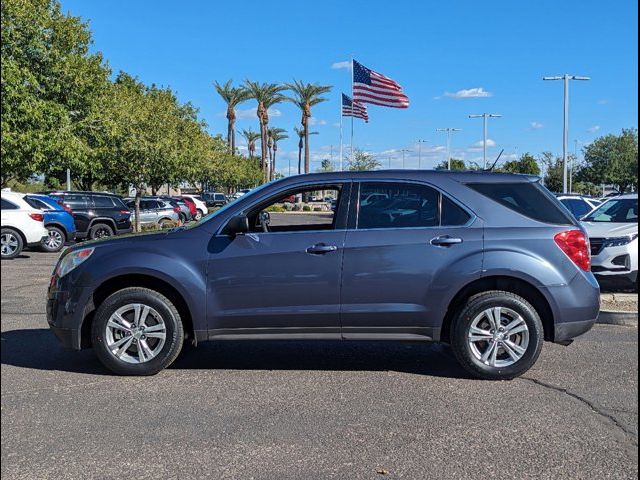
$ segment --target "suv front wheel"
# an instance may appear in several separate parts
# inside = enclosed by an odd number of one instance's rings
[[[533,366],[540,354],[544,338],[543,326],[538,313],[532,305],[523,298],[513,293],[501,291],[489,291],[470,298],[455,318],[451,338],[451,342],[454,353],[461,365],[474,376],[490,380],[510,380],[523,374]]]
[[[146,288],[132,287],[118,291],[107,298],[100,306],[96,312],[92,326],[92,344],[99,359],[109,370],[121,375],[154,375],[171,364],[181,351],[184,337],[184,331],[179,312],[168,298],[155,291]]]

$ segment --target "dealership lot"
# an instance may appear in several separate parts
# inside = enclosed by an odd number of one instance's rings
[[[185,351],[171,368],[154,377],[126,378],[111,376],[90,352],[62,351],[45,321],[45,290],[57,255],[26,251],[21,259],[2,263],[2,478],[109,478],[134,475],[138,478],[378,478],[464,478],[490,475],[519,478],[637,478],[638,329],[601,325],[569,347],[546,344],[540,362],[523,378],[509,382],[486,382],[469,379],[457,365],[447,346],[432,344],[257,342],[211,343]]]

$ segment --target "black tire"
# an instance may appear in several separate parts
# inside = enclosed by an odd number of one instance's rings
[[[183,223],[186,223],[187,221],[187,216],[184,212],[180,212],[179,215],[179,221]]]
[[[455,317],[451,335],[451,345],[454,353],[461,366],[475,377],[488,380],[510,380],[523,374],[535,364],[541,352],[544,339],[544,330],[539,314],[532,305],[523,298],[513,293],[502,291],[488,291],[470,298]],[[495,307],[501,307],[512,311],[521,316],[528,329],[528,346],[520,359],[508,366],[492,366],[484,362],[473,352],[468,338],[471,327],[475,319],[485,311]],[[501,355],[507,357],[507,352],[503,349]]]
[[[118,375],[129,375],[146,376],[156,374],[170,365],[177,357],[181,351],[184,339],[184,330],[179,313],[171,301],[156,291],[139,287],[131,287],[119,291],[109,296],[97,309],[92,326],[92,344],[97,356],[104,366]],[[116,357],[107,346],[106,334],[107,324],[112,314],[121,307],[137,303],[151,307],[161,316],[166,328],[166,339],[158,354],[151,359],[143,363],[128,363]]]
[[[198,221],[202,219],[203,218],[205,214],[201,209],[197,209],[196,215],[194,218],[194,220]]]
[[[174,224],[173,220],[166,218],[165,219],[161,219],[158,223],[159,226],[162,230],[166,229],[171,228]]]
[[[21,235],[18,231],[11,228],[2,228],[0,235],[2,239],[2,247],[1,256],[2,260],[16,258],[22,251],[24,247],[24,242]]]
[[[49,233],[49,237],[41,241],[40,249],[44,251],[53,253],[58,252],[64,247],[66,239],[66,235],[64,231],[58,227],[52,226],[46,226]]]
[[[112,227],[107,224],[103,223],[95,223],[91,228],[89,232],[89,238],[92,240],[103,238],[110,237],[114,235],[114,231]]]

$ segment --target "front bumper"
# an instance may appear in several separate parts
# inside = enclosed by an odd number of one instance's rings
[[[63,347],[78,350],[89,347],[89,332],[83,332],[82,327],[84,320],[88,314],[94,310],[92,298],[92,290],[88,288],[78,287],[67,290],[57,290],[55,280],[50,287],[48,294],[46,311],[47,321],[51,329],[63,346]]]

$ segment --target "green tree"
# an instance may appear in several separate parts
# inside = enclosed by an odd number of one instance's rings
[[[232,155],[235,155],[236,150],[235,135],[236,107],[241,103],[249,99],[251,95],[249,91],[243,87],[233,87],[232,80],[229,80],[223,84],[219,84],[216,80],[214,84],[216,91],[225,102],[227,107],[226,116],[228,121],[227,138],[228,148]]]
[[[579,181],[588,182],[598,185],[605,184],[615,185],[619,192],[623,193],[633,187],[637,190],[638,184],[638,131],[634,128],[629,129],[623,129],[620,135],[607,135],[599,138],[584,148],[584,165],[577,174]]]
[[[270,174],[270,180],[274,180],[276,177],[276,158],[278,147],[278,142],[288,138],[288,136],[285,129],[273,127],[268,129],[269,147],[269,153],[271,161]]]
[[[558,157],[550,152],[543,152],[540,159],[540,163],[544,166],[544,171],[545,171],[543,179],[546,187],[553,192],[559,193],[563,191],[564,163],[562,157]]]
[[[353,158],[347,158],[348,166],[350,171],[370,171],[375,170],[381,166],[381,163],[372,155],[359,149],[354,149]]]
[[[534,156],[527,152],[521,155],[519,159],[507,161],[499,170],[510,173],[534,175],[538,176],[541,174],[541,170],[537,160]]]
[[[87,27],[79,18],[62,14],[59,3],[52,0],[8,0],[1,3],[1,28],[2,42],[0,47],[2,67],[1,92],[1,132],[2,186],[12,179],[24,181],[32,175],[43,171],[53,176],[68,167],[72,168],[75,177],[81,179],[91,176],[104,141],[102,128],[101,103],[109,86],[108,81],[109,72],[99,53],[90,54],[91,34]]]
[[[255,148],[256,142],[260,137],[260,133],[255,132],[250,128],[248,129],[243,129],[240,133],[247,143],[247,147],[249,156],[249,158],[253,158],[255,154]]]
[[[261,147],[261,165],[264,181],[267,181],[268,163],[268,140],[267,136],[269,121],[268,109],[274,105],[285,100],[285,98],[281,93],[287,87],[273,83],[262,83],[246,80],[244,86],[250,93],[250,97],[256,100],[258,104],[257,111],[257,115],[260,123]]]
[[[464,161],[459,159],[455,159],[451,158],[451,171],[464,171],[468,169]],[[444,160],[434,168],[437,170],[449,170],[449,164],[448,160]]]
[[[305,173],[310,173],[309,121],[312,116],[311,107],[328,100],[321,96],[331,91],[332,87],[302,82],[295,79],[293,83],[287,84],[287,88],[293,92],[294,96],[289,98],[290,101],[297,105],[301,112],[301,123],[304,140],[304,147]]]
[[[305,131],[298,127],[294,127],[294,131],[298,137],[298,175],[302,175],[302,155],[305,144]],[[306,136],[316,135],[320,133],[316,131],[306,132]]]
[[[335,171],[333,164],[330,159],[326,159],[322,160],[321,165],[319,171],[322,172],[331,172]]]

